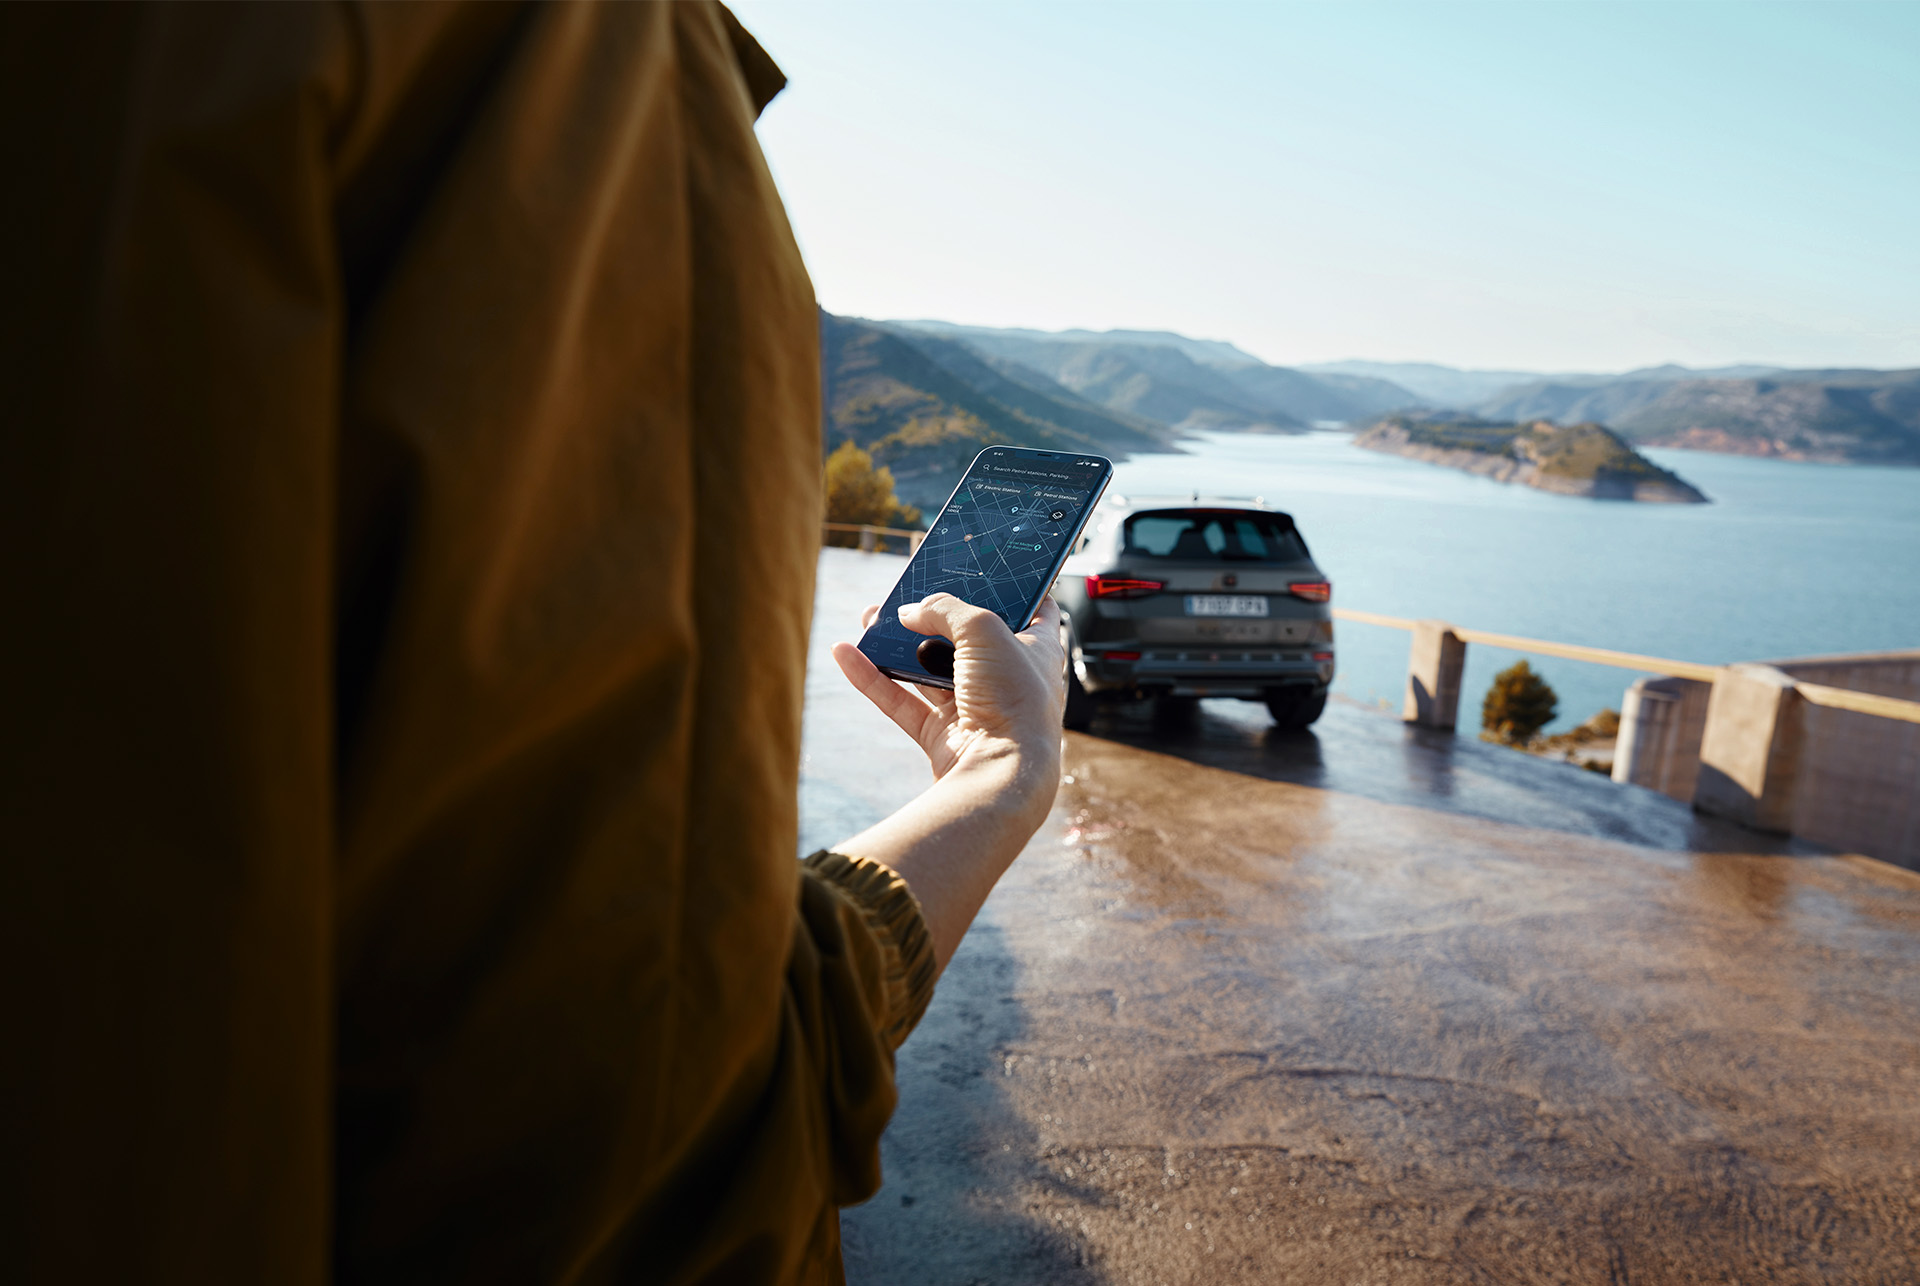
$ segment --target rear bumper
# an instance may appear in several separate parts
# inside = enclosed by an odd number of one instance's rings
[[[1104,650],[1076,649],[1074,660],[1077,673],[1089,693],[1260,698],[1271,688],[1300,685],[1323,687],[1331,683],[1336,669],[1333,659],[1315,660],[1312,650],[1275,648],[1241,650],[1153,648],[1141,650],[1138,659],[1110,659]]]

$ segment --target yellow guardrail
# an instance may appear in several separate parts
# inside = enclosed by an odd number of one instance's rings
[[[1657,673],[1669,676],[1712,682],[1724,667],[1669,659],[1585,646],[1562,644],[1491,632],[1454,627],[1453,632],[1464,641],[1545,655],[1556,656],[1620,668]]]
[[[1912,701],[1796,680],[1795,686],[1800,695],[1811,704],[1920,724],[1920,702]]]
[[[1713,682],[1725,667],[1584,646],[1559,643],[1449,625],[1448,629],[1462,641],[1668,676]],[[1795,689],[1811,704],[1920,724],[1920,702],[1798,681]],[[1409,631],[1418,624],[1416,620],[1336,607],[1331,612],[1338,619]]]
[[[1408,631],[1412,630],[1417,623],[1414,619],[1396,617],[1352,609],[1335,607],[1331,609],[1332,615],[1337,619],[1352,621]]]
[[[916,552],[926,534],[924,530],[900,529],[867,524],[858,524],[822,522],[823,532],[837,532],[858,533],[860,537],[859,547],[866,551],[872,551],[878,547],[878,541],[882,538],[893,537],[907,540],[910,552]]]
[[[1723,667],[1578,645],[1564,644],[1450,625],[1446,627],[1462,641],[1640,671],[1711,682]],[[1342,608],[1333,608],[1334,618],[1410,631],[1418,624],[1416,620]]]

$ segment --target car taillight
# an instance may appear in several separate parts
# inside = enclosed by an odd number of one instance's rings
[[[1126,599],[1146,597],[1163,589],[1164,582],[1109,576],[1088,576],[1085,583],[1088,595],[1093,598],[1109,598]]]
[[[1326,581],[1290,583],[1287,587],[1289,593],[1296,597],[1310,602],[1321,603],[1329,603],[1331,596],[1331,583]]]
[[[1141,653],[1137,651],[1110,651],[1103,654],[1105,660],[1116,661],[1134,661],[1141,659]]]
[[[1330,651],[1319,651],[1312,653],[1312,660],[1316,662],[1330,661],[1334,660],[1334,653]]]

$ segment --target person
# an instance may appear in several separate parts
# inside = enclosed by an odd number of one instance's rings
[[[955,642],[957,693],[935,700],[901,689],[843,648],[846,673],[928,751],[935,782],[911,807],[803,864],[795,861],[800,711],[820,507],[818,322],[813,293],[752,130],[783,76],[724,8],[677,5],[10,6],[4,13],[7,467],[0,472],[8,737],[0,772],[0,976],[9,1028],[0,1064],[11,1282],[813,1282],[839,1279],[837,1207],[874,1192],[894,1056],[988,889],[1044,817],[1057,784],[1063,659],[1051,608],[1022,634],[950,597],[911,607],[902,619]]]

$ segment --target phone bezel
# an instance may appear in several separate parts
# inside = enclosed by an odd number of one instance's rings
[[[969,464],[928,525],[931,531],[973,471],[989,452],[1015,452],[1027,457],[1050,460],[1100,461],[1103,470],[1067,539],[1025,612],[1028,623],[1056,582],[1065,563],[1072,553],[1111,481],[1114,471],[1113,460],[1093,452],[1061,452],[999,444],[983,448]],[[876,668],[888,677],[920,686],[952,690],[954,682],[919,670],[910,671],[875,661]],[[916,550],[887,595],[889,599],[912,564],[926,547],[924,541],[920,550]],[[864,630],[859,643],[863,645],[870,630]],[[862,645],[861,651],[873,661]]]

